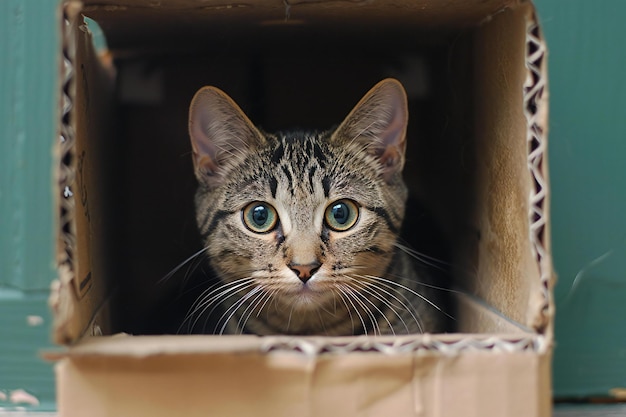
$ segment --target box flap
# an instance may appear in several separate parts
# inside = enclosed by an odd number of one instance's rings
[[[429,416],[433,417],[484,416],[533,417],[550,415],[549,354],[536,355],[525,352],[501,352],[497,356],[479,351],[469,351],[464,354],[438,355],[431,351],[409,352],[392,355],[355,351],[348,355],[305,355],[281,350],[266,352],[244,352],[236,350],[213,354],[187,353],[183,355],[121,356],[101,355],[71,356],[60,361],[56,367],[59,391],[59,412],[66,417],[76,416],[149,415],[153,417],[177,415],[193,416],[216,415],[259,416],[293,415],[302,416]]]

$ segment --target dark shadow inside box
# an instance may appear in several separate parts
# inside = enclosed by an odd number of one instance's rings
[[[117,247],[117,303],[114,307],[115,330],[136,334],[178,333],[192,302],[213,283],[207,279],[208,264],[201,255],[179,266],[202,248],[196,228],[193,201],[196,184],[193,172],[187,128],[188,106],[195,92],[202,86],[213,85],[222,89],[236,101],[255,124],[270,132],[290,128],[328,129],[338,124],[373,85],[387,77],[399,78],[407,90],[410,115],[405,179],[411,191],[401,240],[425,255],[424,260],[442,271],[442,287],[449,288],[455,272],[449,239],[465,220],[459,213],[458,207],[472,208],[472,117],[472,33],[466,29],[430,33],[409,27],[380,32],[372,28],[361,28],[355,32],[324,33],[316,29],[286,26],[269,30],[252,39],[226,38],[218,33],[206,33],[207,43],[177,50],[170,47],[160,51],[156,45],[143,49],[136,45],[134,53],[119,43],[111,48],[117,73],[117,116],[119,152],[110,168],[117,178],[115,217],[119,229]],[[452,303],[442,308],[454,316],[455,308]]]

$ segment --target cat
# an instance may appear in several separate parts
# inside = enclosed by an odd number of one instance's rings
[[[294,131],[269,134],[256,127],[232,99],[216,87],[203,87],[194,96],[189,109],[189,124],[194,170],[198,183],[195,199],[197,223],[206,255],[219,283],[199,296],[186,317],[187,325],[192,328],[207,320],[204,316],[214,316],[214,328],[207,331],[222,334],[359,335],[433,333],[445,331],[449,315],[439,307],[446,304],[444,291],[428,266],[416,259],[413,252],[398,241],[403,221],[408,192],[402,177],[405,156],[408,110],[406,93],[400,81],[385,78],[364,96],[336,129],[327,131]]]

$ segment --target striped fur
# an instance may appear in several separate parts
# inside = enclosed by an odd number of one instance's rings
[[[286,132],[267,134],[256,128],[230,98],[216,88],[206,86],[196,94],[190,108],[190,128],[195,170],[199,185],[196,196],[197,221],[210,263],[220,285],[208,288],[197,300],[186,319],[187,328],[213,333],[293,334],[309,335],[396,334],[443,331],[443,314],[434,308],[440,293],[428,286],[434,284],[427,269],[396,245],[403,221],[407,191],[402,179],[407,115],[406,97],[402,86],[396,80],[384,80],[370,91],[336,130],[323,132]],[[360,212],[356,225],[346,232],[333,231],[323,220],[326,207],[342,198],[357,202]],[[275,228],[266,233],[255,233],[244,225],[242,211],[250,202],[266,202],[275,208],[279,219]],[[306,283],[298,278],[292,264],[320,264],[319,268]],[[212,316],[210,328],[206,328],[207,316]]]

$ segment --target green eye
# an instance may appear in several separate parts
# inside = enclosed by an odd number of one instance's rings
[[[326,208],[325,215],[325,223],[333,230],[341,232],[346,231],[353,227],[356,223],[359,217],[359,209],[356,203],[351,200],[343,199],[332,203]]]
[[[254,202],[247,205],[243,210],[242,215],[244,223],[248,229],[256,233],[265,233],[271,231],[276,225],[278,220],[278,216],[275,209],[267,203],[261,202]]]

